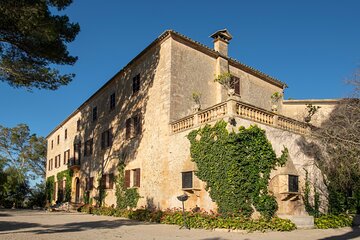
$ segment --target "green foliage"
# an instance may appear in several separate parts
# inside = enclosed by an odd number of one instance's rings
[[[350,227],[352,226],[353,218],[351,215],[342,214],[338,215],[334,215],[330,214],[328,215],[324,215],[317,218],[315,218],[314,222],[316,227],[320,229],[336,228],[345,227]]]
[[[224,72],[224,73],[217,75],[215,79],[214,78],[214,82],[218,82],[220,84],[227,90],[233,89],[234,87],[235,81],[239,81],[238,79],[234,79],[230,72]]]
[[[58,199],[58,200],[66,202],[70,202],[71,200],[71,186],[72,182],[71,182],[73,174],[73,172],[71,169],[67,169],[67,170],[62,171],[58,173],[57,174],[57,179],[58,181],[62,181],[65,177],[66,186],[65,184],[65,195],[63,199]],[[58,197],[63,193],[60,193],[60,189],[58,189]]]
[[[78,23],[71,23],[66,15],[53,15],[54,10],[49,7],[55,7],[59,11],[64,9],[73,1],[69,0],[34,0],[30,1],[24,0],[2,0],[0,3],[0,10],[1,14],[0,23],[0,80],[8,83],[14,87],[23,87],[28,89],[39,88],[54,90],[60,86],[68,84],[74,76],[74,74],[69,74],[61,75],[54,65],[72,65],[76,62],[77,58],[69,55],[66,44],[74,40],[80,29]]]
[[[44,207],[46,202],[46,192],[45,185],[44,183],[40,183],[35,186],[35,188],[31,189],[29,199],[29,203],[28,201],[27,207],[31,207],[35,206],[40,207]]]
[[[305,168],[305,186],[303,199],[305,207],[305,209],[311,216],[318,217],[320,214],[320,196],[315,185],[313,186],[314,192],[314,200],[313,205],[310,201],[311,188],[309,179],[308,175],[308,172]]]
[[[186,212],[186,217],[187,225],[191,228],[196,228],[213,229],[217,228],[234,229],[244,230],[251,231],[263,231],[267,230],[286,231],[290,231],[296,229],[296,225],[289,220],[280,219],[276,217],[269,219],[262,218],[257,220],[250,219],[239,216],[235,216],[214,214],[215,213],[210,214],[206,212]],[[161,223],[170,224],[183,225],[183,214],[181,210],[168,210],[163,213]]]
[[[24,207],[24,201],[28,196],[30,192],[30,188],[28,182],[24,173],[15,168],[16,167],[10,166],[12,167],[7,167],[4,171],[4,182],[2,185],[2,191],[0,194],[0,205],[7,207],[13,207],[11,206],[20,207]]]
[[[287,149],[284,149],[281,157],[277,158],[271,144],[267,139],[264,131],[255,125],[248,128],[240,127],[237,133],[233,132],[229,133],[226,129],[227,122],[221,121],[212,126],[208,125],[200,129],[189,132],[188,138],[191,144],[190,148],[192,160],[197,164],[198,170],[195,174],[203,181],[207,183],[206,187],[212,199],[217,203],[220,213],[240,215],[248,217],[253,213],[253,205],[264,217],[269,218],[274,214],[277,209],[277,205],[274,197],[270,196],[267,189],[271,171],[274,167],[282,165],[286,162],[288,154]]]
[[[138,201],[140,197],[136,188],[126,188],[124,183],[125,179],[124,172],[125,168],[125,164],[123,163],[119,163],[118,168],[118,175],[116,179],[116,194],[115,192],[116,198],[117,208],[120,209],[126,209],[127,207],[134,208],[137,206]]]
[[[267,230],[282,231],[290,231],[296,229],[296,225],[289,220],[280,219],[276,217],[269,219],[262,218],[257,220],[253,220],[238,216],[222,215],[213,213],[201,212],[185,212],[187,220],[187,225],[191,228],[195,228],[212,229],[217,228],[234,229],[238,229],[250,231],[263,231]],[[120,209],[108,207],[103,207],[97,208],[90,205],[83,205],[78,211],[85,213],[118,217],[123,217],[139,221],[153,222],[165,224],[173,224],[183,226],[183,212],[179,209],[168,209],[164,211],[159,210],[139,209],[132,211],[133,210]]]
[[[55,188],[54,190],[55,178],[54,176],[51,176],[46,179],[46,188],[45,190],[46,200],[50,202],[50,203],[55,199],[53,199]]]
[[[46,142],[45,138],[36,136],[35,134],[31,134],[29,127],[25,124],[19,124],[12,128],[5,127],[0,125],[0,159],[5,166],[12,167],[25,177],[34,179],[39,177],[44,179],[45,175],[46,155]]]
[[[271,99],[272,103],[276,103],[281,99],[283,95],[282,94],[278,92],[274,92],[271,96]]]

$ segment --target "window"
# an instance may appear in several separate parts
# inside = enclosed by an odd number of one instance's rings
[[[112,144],[112,128],[111,128],[107,130],[102,133],[101,138],[101,149],[104,149],[110,147]]]
[[[79,161],[81,158],[81,141],[79,142],[74,144],[74,159],[75,161]]]
[[[52,170],[52,161],[54,160],[50,159],[48,162],[48,171]]]
[[[126,188],[135,187],[140,187],[141,172],[139,167],[135,169],[129,170],[125,170],[125,179],[124,184]]]
[[[106,174],[102,176],[101,183],[103,188],[106,189],[113,189],[114,181],[114,174],[112,173],[110,174]]]
[[[115,93],[114,93],[110,95],[110,110],[113,110],[115,107]]]
[[[95,121],[96,121],[98,116],[97,113],[97,107],[94,107],[92,111],[92,120]]]
[[[65,129],[64,136],[65,141],[67,138],[67,129]]]
[[[51,149],[53,149],[53,140],[51,140]]]
[[[238,77],[232,76],[231,78],[230,87],[234,89],[235,90],[235,94],[241,95],[240,94],[240,79]]]
[[[140,168],[135,168],[137,169],[132,170],[133,174],[133,187],[140,187]]]
[[[291,192],[297,192],[299,191],[298,176],[294,175],[289,175],[288,182],[288,187],[289,187],[288,191]]]
[[[86,190],[92,190],[93,188],[94,177],[92,177],[84,179],[86,180],[86,185],[85,186]]]
[[[85,143],[84,156],[88,156],[92,155],[93,151],[93,138],[90,138],[92,139],[86,141]]]
[[[60,135],[58,135],[57,138],[57,145],[59,145],[60,141]]]
[[[193,187],[193,172],[191,171],[187,171],[189,172],[182,172],[182,188],[185,189],[192,189]]]
[[[55,168],[56,168],[60,167],[61,163],[61,155],[60,154],[56,156],[55,157]]]
[[[80,131],[80,126],[81,122],[79,118],[77,121],[77,131]]]
[[[126,120],[126,139],[129,139],[137,136],[141,134],[142,128],[141,119],[141,115],[139,114],[135,116]]]
[[[70,154],[70,149],[68,149],[68,150],[64,152],[63,164],[65,165],[66,164],[69,162]]]
[[[134,77],[133,78],[132,87],[133,91],[133,95],[134,94],[140,90],[140,74],[138,74]]]

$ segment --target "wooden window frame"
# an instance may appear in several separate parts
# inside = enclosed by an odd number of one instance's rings
[[[103,150],[108,148],[112,146],[113,140],[112,128],[111,128],[107,130],[103,132],[102,131],[101,138],[101,149],[103,149]]]
[[[95,106],[94,108],[93,106],[92,113],[92,121],[95,122],[96,121],[98,117],[97,106]]]
[[[110,95],[109,110],[111,111],[115,109],[116,103],[116,97],[115,92]]]
[[[181,183],[182,189],[193,189],[194,187],[194,171],[183,171],[185,172],[181,172],[182,176],[182,181]],[[188,186],[190,180],[191,182],[191,187],[189,184]],[[187,179],[185,178],[190,177],[190,179]]]
[[[140,84],[141,82],[140,77],[140,73],[138,74],[137,75],[133,77],[132,83],[132,87],[133,95],[140,91]]]

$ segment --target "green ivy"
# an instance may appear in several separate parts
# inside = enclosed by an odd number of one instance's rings
[[[305,207],[305,209],[311,216],[318,217],[320,214],[320,195],[315,186],[314,187],[314,200],[313,205],[310,201],[310,196],[311,188],[309,179],[308,174],[308,172],[305,168],[305,186],[303,199]]]
[[[57,174],[57,180],[60,181],[64,179],[64,176],[66,180],[64,181],[66,182],[65,189],[65,195],[63,201],[66,202],[70,202],[71,200],[71,190],[72,180],[73,172],[71,169],[67,169],[67,170],[62,171],[58,173]],[[58,196],[60,196],[59,192],[60,190],[59,188],[58,190]]]
[[[55,177],[53,176],[51,176],[46,179],[46,191],[45,189],[46,193],[45,192],[46,196],[46,200],[47,200],[51,203],[54,199],[53,200],[54,191]]]
[[[126,209],[127,207],[134,208],[137,206],[138,201],[140,197],[139,193],[138,193],[136,188],[126,188],[124,183],[125,181],[124,171],[125,169],[125,164],[123,163],[119,163],[118,168],[118,175],[116,179],[116,196],[117,208],[120,209]]]
[[[329,215],[324,215],[317,218],[315,218],[314,222],[316,227],[320,229],[336,228],[345,227],[351,227],[353,222],[353,218],[351,215],[343,214],[337,215],[327,214]]]
[[[232,214],[250,217],[253,211],[253,206],[260,212],[263,217],[268,218],[272,217],[276,211],[278,207],[274,196],[268,194],[268,185],[271,170],[278,166],[282,166],[286,161],[288,156],[288,152],[286,148],[282,151],[281,157],[277,158],[271,144],[266,137],[265,131],[254,125],[248,128],[240,127],[238,132],[233,131],[229,133],[226,128],[227,123],[223,120],[216,123],[213,127],[209,125],[189,133],[188,138],[191,144],[190,148],[192,160],[197,164],[198,170],[196,174],[202,181],[206,182],[206,189],[209,193],[212,199],[217,203],[219,212],[223,214]]]

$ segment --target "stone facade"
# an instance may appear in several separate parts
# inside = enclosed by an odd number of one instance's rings
[[[282,94],[286,84],[232,59],[227,56],[227,49],[231,36],[225,29],[213,34],[215,51],[174,31],[166,31],[137,56],[48,135],[47,176],[55,176],[55,180],[58,184],[63,179],[56,179],[57,173],[72,167],[74,172],[72,183],[72,201],[83,202],[88,181],[92,181],[93,188],[90,192],[90,198],[96,199],[102,175],[107,175],[105,206],[116,205],[115,188],[110,178],[117,175],[117,166],[121,161],[125,162],[128,175],[128,187],[136,187],[141,197],[137,206],[150,206],[162,209],[182,206],[176,197],[186,192],[190,197],[185,206],[190,209],[197,206],[207,210],[216,209],[216,205],[205,190],[205,183],[193,176],[191,189],[182,189],[182,173],[196,171],[196,166],[190,159],[190,144],[186,137],[190,131],[207,123],[212,124],[221,119],[228,121],[235,121],[234,129],[252,124],[257,124],[264,129],[278,155],[285,145],[290,151],[289,163],[283,168],[274,170],[269,188],[278,199],[279,207],[279,214],[292,215],[305,213],[301,197],[301,188],[304,184],[304,168],[309,171],[311,179],[321,179],[319,172],[313,165],[313,159],[304,152],[300,143],[309,132],[309,128],[301,119],[303,104],[293,104],[289,101],[279,100],[276,113],[272,111],[271,95],[277,92]],[[240,80],[239,92],[230,98],[222,86],[214,81],[217,74],[229,72]],[[287,189],[287,178],[288,174],[299,176],[299,192],[290,197]],[[191,95],[195,92],[201,93],[201,110],[193,113],[194,102]],[[60,155],[61,162],[52,168],[55,157]],[[70,149],[69,160],[64,159],[64,153]],[[65,130],[68,136],[65,140]]]

